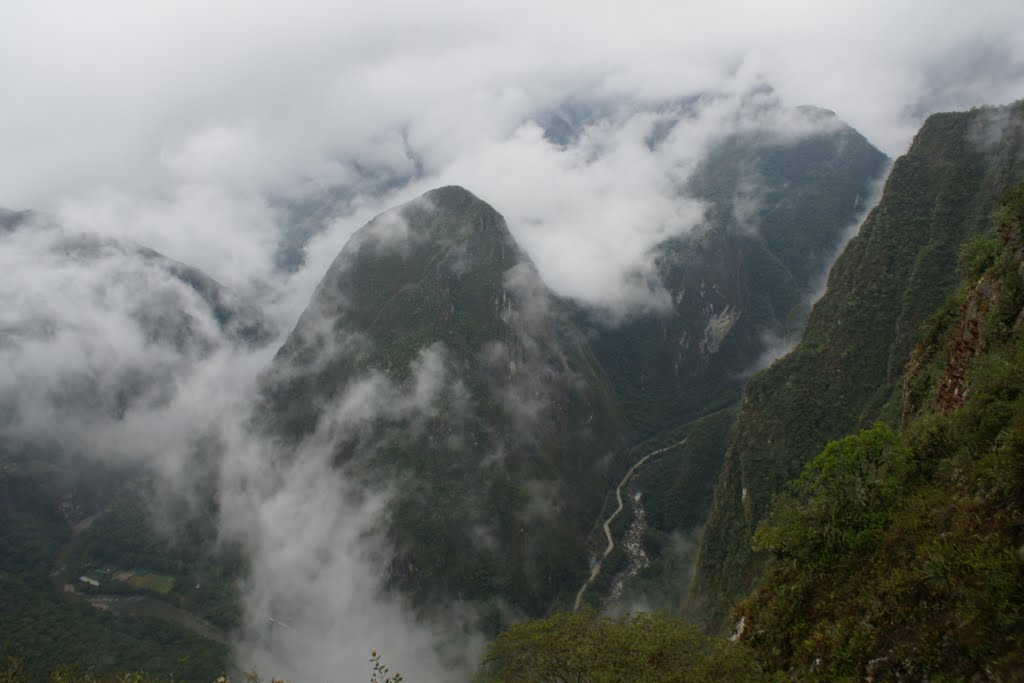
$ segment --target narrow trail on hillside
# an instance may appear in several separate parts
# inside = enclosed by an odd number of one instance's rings
[[[632,465],[616,488],[617,507],[603,524],[604,533],[607,540],[607,545],[602,556],[594,565],[589,576],[580,589],[575,599],[573,610],[578,611],[583,597],[586,591],[592,584],[600,573],[603,561],[613,552],[615,545],[610,526],[617,516],[623,511],[624,507],[622,496],[622,490],[638,468],[651,458],[686,443],[687,437],[677,442],[649,453]]]

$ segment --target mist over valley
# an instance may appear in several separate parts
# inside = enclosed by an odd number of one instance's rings
[[[1021,339],[1024,146],[1024,11],[996,0],[978,5],[856,3],[827,8],[741,3],[731,10],[656,2],[626,7],[382,3],[369,8],[306,2],[293,6],[68,7],[20,1],[0,11],[0,88],[11,105],[0,122],[0,500],[0,669],[12,680],[101,680],[135,670],[147,677],[315,680],[569,680],[607,680],[934,679],[1014,680],[1024,668],[1014,644],[1024,631],[1021,605]]]

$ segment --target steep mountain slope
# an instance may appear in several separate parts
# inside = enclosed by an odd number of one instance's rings
[[[829,443],[775,500],[754,541],[775,556],[760,587],[738,607],[738,628],[729,640],[704,637],[685,621],[642,615],[616,620],[587,610],[520,623],[493,641],[485,656],[479,680],[560,679],[567,670],[584,679],[653,681],[678,680],[776,681],[929,680],[1018,681],[1024,662],[1019,644],[1024,632],[1024,381],[1024,183],[1013,190],[993,216],[993,228],[959,249],[960,291],[928,319],[901,384],[903,424],[897,431],[882,423]]]
[[[931,116],[907,153],[894,165],[881,200],[830,272],[827,292],[811,312],[802,340],[794,351],[749,380],[716,491],[713,510],[704,533],[692,595],[696,610],[704,612],[714,627],[725,628],[729,605],[746,593],[759,573],[764,557],[750,553],[750,539],[771,500],[825,444],[877,419],[899,419],[899,382],[923,321],[951,292],[955,283],[956,252],[961,243],[984,228],[987,215],[994,207],[996,191],[1024,172],[1022,140],[1024,103],[1009,107]]]
[[[1018,680],[1024,664],[1020,641],[1024,634],[1024,507],[1024,191],[1020,185],[996,215],[995,228],[961,250],[962,288],[929,321],[902,383],[904,424],[897,434],[882,424],[829,444],[776,503],[755,536],[757,545],[776,555],[759,589],[740,607],[744,642],[754,647],[767,668],[803,672],[806,679]]]
[[[654,248],[658,278],[672,299],[669,311],[648,315],[611,329],[599,329],[593,340],[595,353],[608,371],[625,406],[627,416],[641,438],[721,408],[737,399],[745,372],[753,366],[767,346],[766,337],[783,337],[798,331],[805,315],[804,305],[844,232],[860,213],[887,161],[884,155],[830,113],[807,108],[794,115],[809,132],[790,137],[772,128],[734,134],[715,144],[689,181],[688,193],[706,203],[706,226],[696,234],[670,239]]]
[[[331,449],[335,462],[369,485],[395,484],[386,526],[397,551],[391,572],[394,583],[410,589],[422,604],[439,597],[510,603],[516,609],[536,615],[586,571],[584,539],[597,514],[609,481],[624,466],[616,457],[624,446],[622,422],[607,385],[577,331],[515,243],[499,213],[460,187],[445,187],[379,216],[355,234],[335,260],[267,375],[258,420],[302,457],[301,448],[317,442]]]
[[[887,158],[830,112],[809,108],[783,112],[769,100],[765,125],[729,134],[713,143],[687,184],[684,193],[705,202],[705,224],[695,232],[668,240],[655,247],[656,276],[668,295],[669,308],[610,326],[584,311],[580,318],[588,329],[593,350],[610,377],[635,439],[642,442],[637,457],[690,436],[686,443],[663,454],[639,471],[631,490],[641,496],[646,517],[645,551],[653,561],[632,583],[655,602],[681,603],[681,587],[666,591],[664,587],[682,583],[693,555],[685,539],[695,534],[707,516],[742,384],[764,354],[801,330],[808,303],[836,249],[873,194],[874,183],[887,166]],[[640,503],[630,503],[632,516],[641,513]],[[618,566],[613,555],[607,566]]]

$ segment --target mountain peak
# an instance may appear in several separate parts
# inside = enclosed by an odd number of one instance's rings
[[[307,343],[327,320],[337,329],[359,329],[366,338],[384,337],[404,332],[421,340],[443,341],[450,347],[471,346],[491,337],[502,326],[500,302],[506,299],[506,281],[511,272],[537,274],[509,231],[503,217],[488,204],[460,186],[449,186],[432,190],[400,206],[381,213],[352,235],[328,270],[292,336],[279,353],[279,359],[315,355],[319,342]],[[418,346],[411,344],[385,358],[374,357],[363,361],[393,368],[405,366],[416,355]],[[547,293],[537,279],[537,288]]]
[[[587,561],[586,535],[604,500],[605,473],[625,444],[624,429],[605,377],[580,343],[581,335],[543,283],[495,210],[460,186],[439,188],[374,219],[354,235],[327,272],[289,339],[278,353],[263,389],[263,425],[300,453],[305,436],[333,433],[333,459],[367,475],[366,484],[395,479],[388,531],[399,553],[390,582],[411,590],[418,601],[444,594],[487,603],[499,599],[528,614],[541,613]],[[494,541],[461,547],[456,540],[482,535]],[[567,523],[554,525],[548,511],[558,510]]]
[[[477,202],[486,205],[490,208],[486,203],[471,192],[459,185],[448,185],[428,191],[421,196],[420,199],[428,200],[440,206],[451,207],[458,207]]]
[[[388,252],[407,254],[425,249],[457,250],[464,251],[473,244],[480,246],[481,242],[501,245],[503,250],[522,256],[501,215],[492,207],[461,186],[447,186],[431,190],[404,204],[381,213],[355,233],[339,255],[335,265],[340,266],[352,259],[378,258]]]

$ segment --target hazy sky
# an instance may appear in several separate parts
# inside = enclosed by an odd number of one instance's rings
[[[934,110],[1008,101],[1024,95],[1024,5],[1014,0],[882,2],[701,2],[640,0],[628,3],[517,0],[513,2],[411,2],[404,0],[357,3],[298,0],[294,2],[67,2],[7,0],[0,11],[0,89],[5,101],[0,120],[0,205],[39,206],[67,192],[107,185],[134,191],[160,189],[176,182],[214,181],[238,187],[267,186],[330,174],[331,156],[360,148],[372,137],[406,124],[436,148],[455,147],[482,126],[499,135],[531,108],[571,90],[593,90],[637,96],[665,96],[730,86],[729,82],[764,78],[791,104],[811,103],[834,110],[892,156],[903,151],[924,114]]]
[[[700,92],[739,93],[757,83],[769,83],[785,105],[812,104],[833,110],[891,156],[902,154],[925,115],[933,111],[1009,102],[1024,95],[1024,4],[1016,0],[881,2],[701,2],[640,0],[631,3],[534,1],[353,3],[306,0],[291,2],[67,2],[7,0],[0,9],[0,207],[49,209],[86,229],[126,236],[196,265],[237,288],[266,277],[279,230],[265,200],[351,180],[353,160],[362,167],[410,174],[418,162],[427,179],[416,192],[441,181],[462,183],[503,212],[554,288],[569,295],[614,292],[617,278],[672,223],[692,221],[692,207],[662,206],[665,167],[637,157],[621,130],[610,131],[613,150],[598,163],[554,153],[523,121],[569,97],[609,96],[645,101]],[[327,243],[306,280],[312,281],[358,223],[393,202],[412,198],[409,191],[367,205]],[[582,263],[607,262],[605,281],[544,257],[577,240],[581,232],[593,236],[578,253]],[[605,224],[582,229],[584,208]],[[633,188],[619,184],[634,168]],[[575,201],[551,201],[552,190]]]

